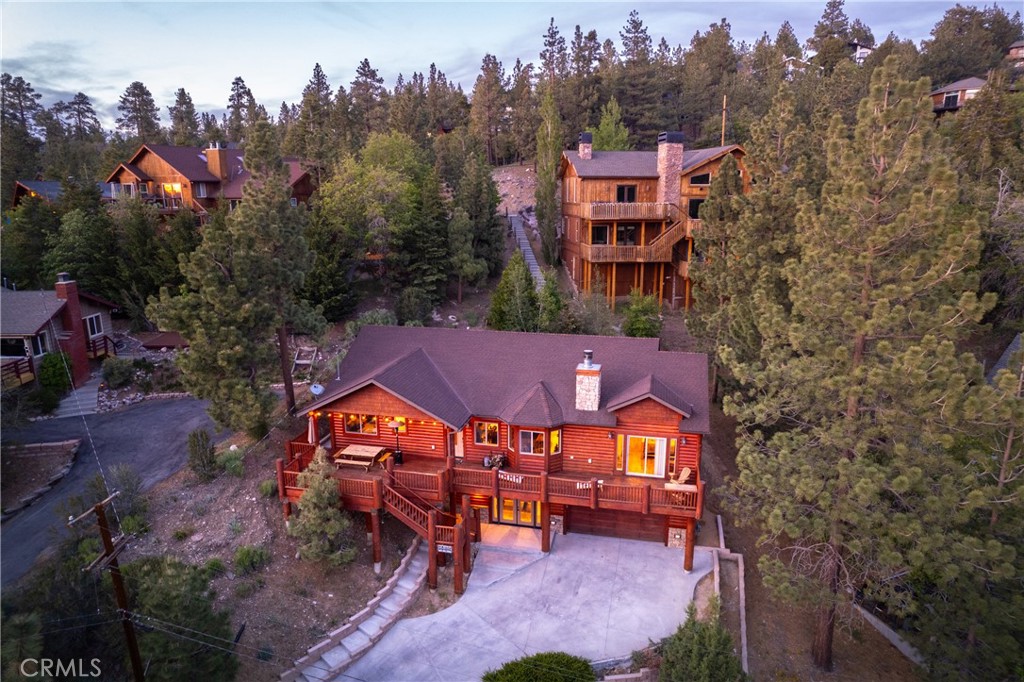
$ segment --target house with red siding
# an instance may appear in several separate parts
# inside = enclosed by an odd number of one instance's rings
[[[77,387],[86,382],[90,375],[90,361],[116,354],[112,333],[111,312],[119,306],[114,303],[80,290],[68,273],[60,273],[53,290],[26,290],[16,291],[0,287],[0,378],[5,389],[28,384],[36,380],[40,361],[48,353],[62,351],[68,354],[73,385]]]
[[[296,477],[307,466],[316,443],[324,446],[334,459],[344,507],[367,514],[367,528],[378,535],[380,512],[387,511],[401,519],[431,543],[431,556],[449,554],[468,571],[468,543],[480,537],[481,524],[505,524],[539,529],[541,550],[549,551],[552,533],[592,533],[669,543],[678,540],[685,548],[684,569],[691,570],[697,520],[702,516],[704,487],[701,475],[701,444],[709,429],[708,363],[705,354],[661,351],[657,339],[581,336],[476,330],[369,326],[361,330],[341,365],[339,376],[306,411],[309,428],[288,443],[286,457],[278,462],[279,493],[286,515],[302,493]],[[375,536],[375,561],[379,561],[379,540]]]

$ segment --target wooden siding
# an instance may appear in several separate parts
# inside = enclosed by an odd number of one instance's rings
[[[371,385],[333,402],[323,409],[330,416],[332,444],[335,449],[354,443],[378,445],[394,449],[397,437],[384,420],[385,417],[401,416],[407,419],[406,432],[398,434],[398,441],[404,453],[443,459],[446,455],[446,427],[432,417],[376,386]],[[344,413],[376,415],[378,428],[376,435],[345,432]]]
[[[463,430],[464,459],[466,463],[482,465],[484,456],[492,456],[496,454],[503,454],[510,458],[509,466],[515,466],[516,454],[508,450],[508,425],[497,419],[473,418]],[[477,421],[498,422],[499,426],[499,437],[497,446],[479,445],[474,442],[474,425]]]
[[[619,409],[615,412],[619,428],[627,428],[632,425],[651,426],[662,429],[668,429],[677,432],[679,421],[683,418],[681,414],[650,398],[645,399]]]
[[[575,425],[566,425],[563,429],[562,464],[564,472],[592,475],[610,475],[614,472],[615,462],[615,438],[609,439],[608,434],[612,429]]]

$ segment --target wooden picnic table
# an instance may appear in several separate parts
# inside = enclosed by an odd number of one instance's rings
[[[380,455],[384,452],[385,448],[380,446],[353,444],[347,446],[336,454],[334,460],[337,465],[349,465],[360,466],[368,470],[377,460]]]

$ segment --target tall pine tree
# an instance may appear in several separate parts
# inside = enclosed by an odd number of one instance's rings
[[[556,265],[559,256],[557,245],[557,229],[561,219],[557,194],[558,182],[557,175],[562,152],[562,137],[561,123],[552,88],[548,87],[544,94],[541,110],[541,123],[537,130],[537,184],[535,192],[537,221],[542,243],[542,256],[547,265]]]
[[[817,608],[812,655],[819,668],[831,669],[834,626],[853,596],[862,592],[902,614],[914,607],[914,595],[900,586],[916,570],[944,571],[951,560],[945,546],[950,514],[970,493],[951,475],[947,449],[957,428],[961,401],[976,370],[971,357],[956,355],[953,343],[971,330],[993,301],[976,296],[977,278],[970,273],[979,260],[979,223],[958,207],[956,179],[934,138],[928,81],[906,82],[895,76],[895,63],[888,62],[872,74],[870,95],[861,102],[852,131],[837,116],[828,134],[826,180],[820,203],[804,196],[797,219],[796,254],[783,268],[790,308],[786,316],[770,305],[760,312],[765,360],[742,363],[723,353],[733,372],[751,388],[726,402],[741,424],[737,462],[740,473],[732,488],[737,515],[757,523],[779,550],[760,562],[766,583],[783,596],[806,599]]]

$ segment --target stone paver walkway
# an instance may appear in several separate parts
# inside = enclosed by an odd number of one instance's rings
[[[96,413],[99,387],[102,382],[102,374],[95,374],[84,384],[66,395],[61,401],[53,416],[57,418],[74,417]]]

